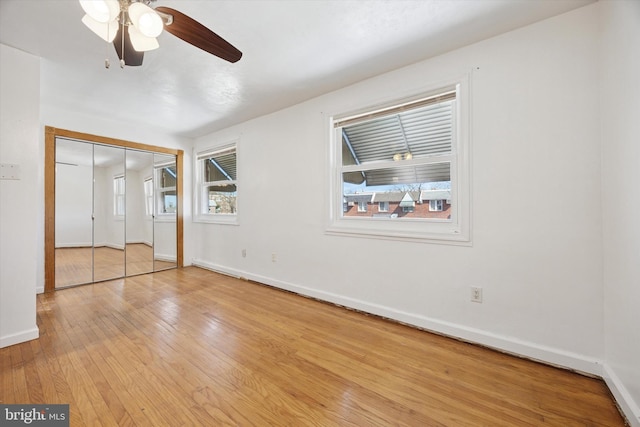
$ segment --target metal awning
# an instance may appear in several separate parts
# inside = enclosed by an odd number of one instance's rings
[[[405,111],[396,112],[390,115],[348,125],[342,128],[343,140],[342,153],[343,165],[364,164],[379,161],[388,161],[404,157],[409,152],[413,159],[434,155],[450,153],[452,149],[454,99]],[[346,182],[360,184],[366,179],[368,185],[388,185],[408,183],[443,181],[450,181],[450,167],[448,163],[410,167],[404,166],[399,162],[398,167],[346,173],[342,180]]]

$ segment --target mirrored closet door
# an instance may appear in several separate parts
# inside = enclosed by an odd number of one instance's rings
[[[126,154],[126,263],[127,275],[133,275],[154,272],[154,262],[153,251],[154,241],[153,237],[154,193],[153,164],[154,154],[149,152],[128,150]]]
[[[45,187],[48,193],[45,199],[45,291],[148,273],[182,266],[182,241],[178,237],[182,222],[180,213],[181,193],[180,182],[182,150],[161,149],[168,152],[154,152],[152,146],[101,138],[111,143],[115,141],[118,145],[94,142],[77,138],[84,134],[47,128],[46,140]],[[52,132],[71,133],[75,138],[51,135]]]

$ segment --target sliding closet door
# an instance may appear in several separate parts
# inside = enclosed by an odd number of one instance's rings
[[[93,194],[94,218],[94,282],[119,278],[125,276],[125,220],[126,206],[125,163],[125,150],[121,148],[96,144],[94,148],[94,190]]]
[[[93,274],[93,145],[81,142],[58,138],[55,147],[55,219],[55,287],[59,288],[93,282]]]
[[[155,188],[154,237],[154,271],[158,271],[177,267],[177,178],[176,155],[156,154],[154,156],[154,184]]]
[[[126,275],[129,276],[153,272],[153,190],[154,154],[150,152],[131,150],[126,150]]]
[[[182,266],[182,219],[180,206],[182,194],[181,185],[182,151],[49,127],[45,128],[45,200],[44,230],[45,238],[45,291],[49,292],[57,288],[104,281]]]

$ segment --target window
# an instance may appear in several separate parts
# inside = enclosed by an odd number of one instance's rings
[[[468,136],[469,111],[468,104],[468,77],[463,77],[449,85],[422,95],[347,114],[338,115],[331,117],[332,157],[331,214],[328,232],[332,234],[364,235],[368,237],[387,237],[408,240],[447,240],[464,243],[470,241],[470,230]],[[378,203],[378,212],[390,212],[386,215],[364,211],[358,202],[358,215],[352,215],[351,210],[343,208],[345,200],[352,200],[361,194],[371,194],[371,203]],[[436,192],[441,196],[434,200]],[[452,201],[444,205],[443,200]]]
[[[232,144],[222,148],[198,153],[196,158],[197,188],[196,202],[197,206],[197,219],[205,221],[222,222],[235,222],[237,211],[237,162],[236,145]]]
[[[145,205],[145,213],[148,217],[153,215],[153,182],[152,178],[148,178],[144,180]]]
[[[123,175],[114,177],[113,182],[114,205],[113,203],[114,210],[113,212],[114,216],[125,216],[125,179]]]
[[[429,211],[436,211],[438,212],[443,211],[443,200],[429,200]]]
[[[156,183],[155,187],[156,199],[156,212],[157,216],[168,215],[172,215],[176,213],[177,204],[176,185],[177,179],[176,166],[174,162],[159,164],[155,164]]]
[[[358,212],[367,212],[367,202],[363,201],[359,201],[358,204]]]

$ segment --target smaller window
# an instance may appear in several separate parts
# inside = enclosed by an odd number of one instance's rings
[[[443,211],[443,200],[430,200],[429,203],[429,211],[438,212]]]
[[[153,216],[153,182],[152,178],[148,178],[144,180],[145,205],[145,212],[147,216]]]
[[[367,202],[363,201],[358,201],[358,212],[367,212]]]
[[[203,152],[197,154],[196,164],[197,182],[196,208],[199,219],[209,221],[235,222],[235,216],[237,212],[237,159],[236,148],[235,144],[230,146]]]
[[[113,179],[114,207],[114,211],[113,209],[114,216],[125,216],[125,180],[124,176],[117,176]]]
[[[404,213],[409,213],[414,212],[414,206],[406,206],[402,207]]]
[[[177,202],[176,185],[177,176],[175,163],[156,165],[156,177],[157,213],[160,215],[168,215],[176,213]]]
[[[379,202],[378,207],[379,212],[388,212],[389,210],[389,202],[387,201],[382,201],[384,202]]]

